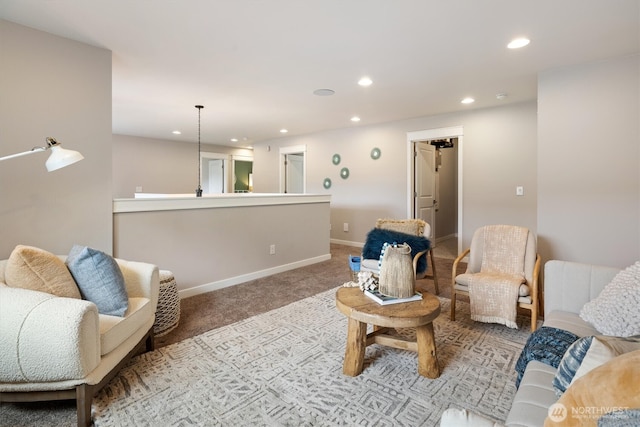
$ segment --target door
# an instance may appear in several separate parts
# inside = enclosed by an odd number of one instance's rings
[[[208,163],[208,178],[204,189],[206,194],[211,194],[224,193],[224,160],[220,159],[209,159],[207,163]]]
[[[414,149],[414,181],[415,191],[414,195],[415,217],[423,220],[431,225],[431,231],[432,241],[434,241],[436,222],[435,224],[436,217],[435,213],[437,209],[436,190],[436,148],[428,142],[415,142]]]
[[[304,155],[299,153],[285,154],[285,193],[293,193],[300,194],[304,193]]]

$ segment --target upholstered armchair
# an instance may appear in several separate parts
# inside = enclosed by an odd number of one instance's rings
[[[375,230],[387,230],[391,232],[403,233],[415,236],[423,237],[428,240],[431,235],[431,225],[420,219],[404,219],[400,220],[388,219],[378,219],[375,226]],[[378,250],[372,252],[367,249],[375,238],[370,231],[362,253],[361,271],[369,271],[375,274],[379,274],[379,261],[380,245],[374,243],[372,246]],[[419,259],[425,255],[430,257],[431,277],[434,282],[435,293],[439,294],[438,282],[435,262],[432,248],[429,242],[427,251],[418,251],[414,257],[414,271],[416,271],[416,279],[420,279],[427,277],[428,265],[423,271],[418,267]],[[374,252],[376,256],[372,256]],[[424,258],[425,263],[427,258]]]
[[[539,294],[538,283],[540,268],[540,258],[536,251],[536,236],[526,228],[506,225],[490,225],[479,228],[473,235],[470,247],[458,256],[454,261],[452,269],[451,296],[451,320],[455,320],[456,312],[456,300],[459,295],[470,297],[472,317],[476,320],[503,324],[514,327],[515,315],[518,307],[531,311],[531,330],[536,331],[539,308]],[[467,256],[469,256],[467,268],[464,274],[457,275],[458,264]],[[508,310],[512,318],[507,321],[503,315]],[[488,310],[488,306],[497,307],[499,312]],[[482,301],[491,302],[483,305]],[[503,297],[506,302],[502,302]]]
[[[153,350],[153,326],[159,290],[158,267],[150,264],[114,259],[122,274],[126,290],[126,310],[121,315],[101,314],[95,303],[76,297],[63,297],[37,290],[11,286],[6,276],[8,259],[0,262],[0,402],[14,402],[64,400],[76,399],[78,427],[91,425],[91,407],[93,396],[113,377],[129,358],[144,350]],[[65,257],[58,257],[63,269]]]

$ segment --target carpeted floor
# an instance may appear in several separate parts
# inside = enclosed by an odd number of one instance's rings
[[[468,303],[459,303],[459,320],[451,322],[448,315],[449,299],[441,298],[442,312],[434,322],[437,353],[441,374],[436,380],[417,375],[417,357],[415,353],[374,345],[367,348],[364,371],[357,378],[342,375],[342,364],[346,339],[347,319],[335,307],[336,287],[280,308],[233,323],[134,358],[94,399],[93,414],[96,427],[133,426],[328,426],[437,426],[443,411],[452,406],[467,408],[497,421],[502,421],[506,418],[515,390],[515,363],[528,336],[527,319],[520,316],[518,331],[500,325],[476,323],[470,320]],[[51,409],[41,413],[14,408],[2,414],[2,421],[12,426],[41,425],[73,425],[73,408]],[[415,329],[399,330],[403,336],[415,336]]]
[[[297,269],[181,300],[181,314],[179,326],[168,334],[156,339],[156,346],[161,347],[246,318],[278,308],[304,298],[335,287],[351,279],[351,273],[348,266],[348,254],[359,255],[359,248],[342,245],[332,244],[330,249],[332,258],[324,262]],[[436,268],[441,296],[450,297],[451,270],[453,263],[453,259],[436,258]],[[430,266],[427,277],[418,281],[417,285],[434,293],[434,288]],[[460,274],[467,266],[463,263],[459,268]],[[269,294],[269,299],[263,296]]]
[[[331,369],[327,364],[326,372],[332,372],[338,382],[346,381],[340,376],[347,320],[338,313],[333,302],[333,294],[336,287],[351,278],[347,265],[347,255],[358,253],[359,249],[338,245],[331,245],[332,260],[182,300],[180,326],[169,334],[157,340],[158,351],[135,358],[125,372],[138,372],[136,367],[144,366],[145,376],[150,372],[167,383],[171,394],[198,388],[198,384],[180,383],[169,375],[180,369],[180,364],[163,365],[169,360],[179,361],[183,352],[194,346],[211,350],[218,347],[217,333],[236,332],[235,338],[225,338],[229,344],[235,340],[246,341],[238,352],[232,352],[226,355],[236,361],[266,350],[263,343],[249,339],[255,325],[272,323],[279,324],[277,308],[286,306],[314,295],[324,295],[321,303],[331,308],[326,312],[333,316],[335,322],[345,322],[343,327],[331,328],[332,343],[328,344],[334,351],[331,355]],[[513,394],[510,388],[514,359],[526,339],[528,327],[525,323],[514,339],[507,339],[506,347],[511,347],[510,355],[502,355],[499,396],[486,396],[486,387],[497,381],[495,375],[482,379],[481,359],[477,368],[460,352],[486,345],[476,337],[459,341],[460,331],[447,338],[441,332],[438,351],[443,377],[445,371],[468,371],[459,381],[461,387],[455,387],[453,383],[441,384],[442,393],[436,393],[429,398],[446,396],[451,399],[451,393],[457,388],[458,400],[466,395],[473,400],[472,408],[479,404],[486,405],[480,411],[489,414],[495,413],[500,420]],[[124,374],[116,377],[96,400],[94,407],[97,425],[233,425],[239,418],[216,416],[218,421],[198,419],[194,422],[189,422],[189,417],[166,424],[164,418],[155,418],[154,422],[133,417],[126,422],[118,414],[133,402],[142,399]],[[75,424],[75,402],[46,402],[23,404],[3,404],[0,408],[0,425],[5,426],[62,426]],[[367,350],[368,364],[378,368],[365,370],[372,373],[381,369],[379,387],[389,383],[395,374],[390,377],[389,364],[381,361],[388,357],[403,357],[407,360],[402,370],[402,381],[426,381],[421,377],[416,379],[416,372],[409,368],[415,364],[415,354],[374,346]],[[440,287],[440,296],[449,296],[452,260],[435,259]],[[317,425],[305,417],[308,413],[300,418],[275,418],[271,421],[256,415],[266,425],[307,425]],[[300,376],[318,376],[313,372],[300,371],[296,366],[302,362],[291,353],[284,363]],[[457,324],[471,331],[485,331],[485,326],[477,327],[474,323],[464,319],[464,313]],[[457,367],[444,356],[448,352],[458,353],[458,357],[463,357],[461,365]],[[469,383],[484,382],[483,391],[476,395],[463,387],[475,387]],[[445,408],[441,401],[436,412],[432,410],[424,425],[433,425],[437,411]],[[433,279],[426,278],[420,281],[420,287],[433,291]],[[197,366],[196,375],[205,376],[217,371]],[[498,338],[511,332],[505,327],[488,326],[497,331]],[[446,350],[448,341],[458,341],[459,350]],[[115,404],[116,394],[118,399],[134,395],[133,401]],[[445,319],[447,299],[443,299],[443,314],[441,318]],[[272,329],[271,335],[276,336],[284,329]],[[493,354],[497,344],[488,344]],[[146,388],[147,380],[143,377],[141,388]],[[375,399],[375,393],[368,391],[369,399]],[[316,420],[323,414],[321,410],[312,418]],[[287,352],[283,347],[269,351]],[[293,341],[287,348],[299,348]],[[283,382],[281,393],[289,389]],[[297,340],[311,339],[303,334]],[[362,374],[356,381],[367,381]],[[272,387],[268,381],[260,387]],[[322,399],[318,394],[307,398]],[[320,372],[324,372],[324,368],[314,366]],[[219,403],[226,408],[229,401]],[[307,362],[314,358],[307,353]],[[165,360],[156,366],[158,358]],[[282,366],[278,366],[280,372],[286,369]],[[190,406],[198,403],[190,400]],[[350,398],[343,395],[342,400]]]

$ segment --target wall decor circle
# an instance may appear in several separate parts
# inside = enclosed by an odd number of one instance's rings
[[[340,174],[341,178],[346,179],[349,177],[349,169],[345,167],[341,169]]]
[[[323,186],[325,189],[329,189],[331,187],[332,183],[330,178],[325,178],[323,182]]]
[[[338,165],[339,164],[341,160],[341,156],[338,154],[334,154],[332,158],[332,162],[334,165]]]
[[[381,151],[380,149],[376,147],[377,148],[373,148],[370,155],[371,155],[371,158],[375,160],[379,159],[381,156]]]

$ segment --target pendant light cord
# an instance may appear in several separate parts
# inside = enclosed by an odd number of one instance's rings
[[[202,197],[201,180],[201,158],[200,160],[201,154],[201,122],[200,117],[201,109],[204,108],[202,105],[198,105],[194,106],[198,109],[198,166],[198,186],[196,190],[196,197]]]

